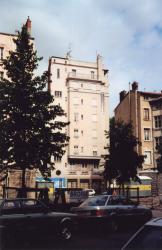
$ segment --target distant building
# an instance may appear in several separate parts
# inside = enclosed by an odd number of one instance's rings
[[[136,81],[132,84],[132,88],[129,92],[123,91],[120,94],[120,102],[115,109],[115,120],[121,120],[127,123],[131,121],[133,125],[134,129],[134,133],[141,143],[141,145],[138,145],[137,150],[138,153],[146,156],[143,166],[143,171],[149,171],[156,170],[156,160],[157,156],[156,147],[159,141],[159,136],[162,135],[162,93],[152,92],[148,92],[138,91],[138,84]]]
[[[100,186],[102,179],[102,175],[105,151],[104,147],[107,145],[107,141],[105,137],[105,130],[109,130],[109,112],[108,99],[109,95],[108,90],[108,70],[103,67],[101,56],[97,55],[97,62],[89,62],[74,60],[68,54],[66,58],[52,56],[50,59],[49,64],[50,77],[49,82],[49,88],[55,99],[55,104],[59,104],[63,109],[67,115],[61,119],[71,124],[66,128],[66,132],[70,139],[65,155],[60,159],[54,159],[56,170],[52,173],[52,177],[59,182],[59,186],[87,188],[92,187],[97,188]]]
[[[16,46],[13,40],[17,38],[17,34],[12,34],[0,32],[0,80],[5,77],[6,77],[6,73],[3,67],[3,59],[5,59],[9,56],[9,52],[15,50]],[[31,34],[31,21],[28,16],[28,18],[26,22],[27,29],[29,34]],[[31,37],[32,42],[35,39]]]

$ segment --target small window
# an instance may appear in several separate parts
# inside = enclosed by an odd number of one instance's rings
[[[144,128],[144,140],[146,141],[150,141],[151,139],[151,132],[150,128]]]
[[[149,120],[149,109],[148,108],[144,108],[144,120]]]
[[[81,115],[81,120],[83,120],[83,115]]]
[[[85,152],[84,151],[84,148],[82,146],[81,148],[81,153]]]
[[[157,149],[160,145],[161,139],[161,137],[155,137],[155,147],[156,151]]]
[[[154,124],[155,128],[162,128],[162,116],[160,115],[156,116],[154,116]]]
[[[72,76],[75,77],[76,75],[76,70],[74,69],[72,69]]]
[[[77,154],[79,154],[79,149],[78,145],[75,145],[74,148],[74,152],[75,156]]]
[[[83,137],[83,130],[81,130],[81,134]]]
[[[83,99],[81,99],[81,103],[83,106]]]
[[[78,113],[74,113],[74,121],[77,122],[78,122],[79,113],[78,115]]]
[[[98,169],[98,164],[94,163],[94,169]]]
[[[61,98],[62,96],[62,91],[55,91],[55,97],[57,98]]]
[[[4,58],[4,48],[2,47],[0,47],[0,60],[3,60]]]
[[[96,78],[94,76],[94,71],[91,71],[91,79],[92,79]]]
[[[57,69],[57,79],[61,78],[60,77],[60,69]]]
[[[79,137],[79,133],[78,129],[74,129],[74,137],[77,138]]]
[[[97,156],[97,151],[93,151],[93,156]]]
[[[150,165],[152,162],[151,155],[151,151],[145,151],[144,153],[145,157],[144,162],[145,164]]]

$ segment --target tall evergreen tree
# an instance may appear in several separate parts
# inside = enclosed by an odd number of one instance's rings
[[[160,143],[158,147],[157,146],[157,151],[159,155],[159,157],[157,159],[157,168],[160,173],[162,173],[162,137],[160,137]]]
[[[106,147],[109,151],[109,155],[108,153],[105,158],[106,159],[105,170],[105,177],[109,182],[111,185],[112,179],[116,179],[119,184],[124,184],[124,182],[129,182],[131,178],[132,179],[138,179],[137,174],[137,170],[138,168],[142,168],[142,164],[144,160],[144,156],[140,155],[136,152],[136,146],[141,143],[137,140],[137,139],[133,134],[133,128],[130,122],[126,124],[126,123],[118,121],[116,122],[114,118],[113,117],[110,121],[110,131],[106,132],[106,136],[110,141],[110,145]]]
[[[26,25],[24,25],[14,41],[16,47],[16,51],[11,51],[9,57],[3,62],[4,68],[7,74],[7,79],[4,79],[0,84],[0,166],[1,170],[8,169],[18,169],[22,170],[22,187],[25,187],[25,174],[27,169],[39,169],[43,176],[51,175],[49,174],[54,167],[51,162],[51,156],[62,157],[65,151],[65,147],[69,139],[62,129],[69,124],[58,120],[62,116],[66,115],[65,114],[61,107],[53,104],[54,99],[50,92],[47,90],[48,80],[48,72],[46,72],[41,76],[35,76],[35,71],[41,58],[37,57],[37,53],[33,47],[33,43],[27,31]]]

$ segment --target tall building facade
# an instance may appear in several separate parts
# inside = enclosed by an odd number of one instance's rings
[[[137,148],[137,152],[141,155],[145,155],[145,158],[143,166],[143,171],[147,172],[149,171],[156,170],[156,163],[157,153],[155,145],[159,142],[159,138],[162,133],[162,108],[161,103],[162,97],[162,93],[152,92],[146,92],[138,91],[138,84],[139,83],[135,82],[132,84],[132,88],[129,92],[123,91],[120,94],[120,102],[115,109],[115,120],[121,120],[127,123],[131,121],[134,128],[134,133],[141,143]]]
[[[52,56],[49,61],[49,69],[50,73],[49,86],[50,91],[54,95],[55,103],[60,105],[66,113],[66,117],[62,118],[65,121],[71,123],[66,128],[66,132],[70,138],[70,140],[65,153],[62,159],[54,159],[55,165],[55,170],[52,174],[52,178],[55,178],[55,181],[59,181],[59,186],[64,186],[71,188],[75,187],[86,188],[92,187],[97,189],[100,185],[102,180],[102,175],[104,160],[105,150],[104,148],[108,143],[105,137],[105,130],[109,130],[108,89],[108,70],[104,68],[101,56],[98,55],[96,62],[87,62],[74,60],[69,56],[64,58]]]

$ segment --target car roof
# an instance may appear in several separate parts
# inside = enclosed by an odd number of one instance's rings
[[[162,217],[158,217],[160,218],[155,218],[151,220],[144,225],[148,226],[161,226],[162,228]]]

